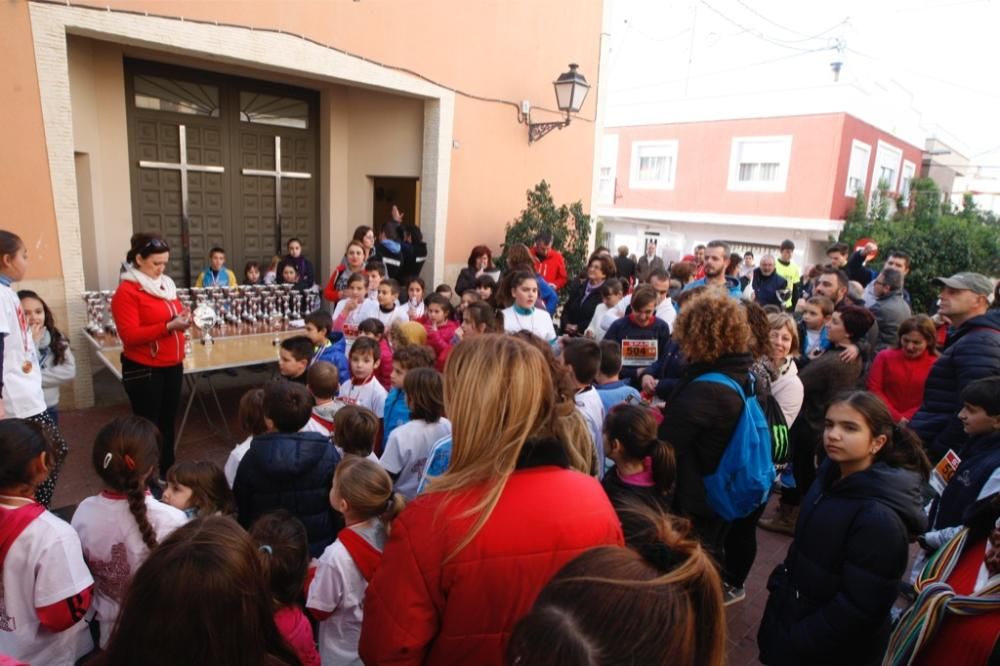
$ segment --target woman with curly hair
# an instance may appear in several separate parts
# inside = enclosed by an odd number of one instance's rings
[[[665,407],[659,438],[673,444],[677,466],[677,480],[673,506],[675,513],[688,517],[692,522],[693,531],[718,561],[722,561],[723,546],[730,524],[715,512],[707,502],[703,477],[715,472],[724,454],[743,411],[744,397],[726,385],[709,381],[694,381],[707,373],[721,373],[730,377],[746,391],[750,388],[750,370],[753,360],[750,350],[751,331],[744,311],[738,301],[725,294],[709,291],[685,303],[675,323],[674,336],[689,365]]]

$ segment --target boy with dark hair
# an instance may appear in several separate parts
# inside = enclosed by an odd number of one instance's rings
[[[576,407],[586,422],[592,437],[598,462],[599,475],[603,477],[605,466],[603,450],[603,425],[605,414],[604,404],[593,383],[597,376],[601,361],[601,350],[597,343],[585,338],[564,338],[562,354],[561,358],[564,365],[570,368],[578,390],[575,396]]]
[[[396,280],[389,278],[381,281],[377,289],[377,301],[379,308],[377,318],[388,328],[397,321],[401,323],[409,321],[409,316],[406,308],[399,304],[400,286]]]
[[[600,397],[606,413],[614,406],[631,398],[637,402],[641,397],[639,391],[618,377],[622,367],[621,353],[619,344],[613,341],[605,340],[600,343],[601,360],[596,379],[596,386],[597,392]]]
[[[806,361],[821,354],[829,348],[830,344],[827,338],[827,327],[834,311],[834,305],[831,299],[824,296],[814,296],[807,299],[802,307],[802,317],[798,327],[798,331],[800,343],[800,358]]]
[[[840,269],[844,269],[848,262],[850,255],[850,247],[845,243],[839,242],[827,247],[826,254],[829,264],[835,268]]]
[[[342,456],[353,455],[367,458],[377,463],[378,459],[373,450],[379,429],[379,420],[372,411],[352,404],[341,408],[337,411],[333,419],[334,431],[333,441],[338,451]]]
[[[385,334],[387,327],[383,322],[375,318],[370,318],[361,322],[358,328],[358,337],[366,337],[377,341],[380,349],[379,365],[376,369],[375,374],[377,381],[388,391],[391,385],[390,380],[394,360],[392,347],[389,343]]]
[[[225,267],[225,251],[220,247],[213,247],[209,253],[209,265],[198,275],[194,288],[228,287],[234,287],[238,285],[235,274],[229,269]]]
[[[306,382],[306,372],[314,354],[314,345],[310,338],[304,335],[288,337],[280,342],[278,369],[281,376],[290,381],[298,383],[304,386]]]
[[[332,510],[328,497],[333,475],[340,458],[335,448],[330,445],[329,438],[314,432],[299,432],[309,420],[313,404],[312,396],[304,386],[289,382],[271,382],[264,386],[263,410],[268,432],[253,439],[249,449],[239,465],[233,489],[237,504],[240,523],[247,528],[262,514],[285,508],[302,521],[307,530],[310,554],[317,558],[332,541],[343,526],[343,518]]]
[[[670,327],[666,322],[655,315],[658,295],[651,286],[642,286],[632,294],[631,311],[628,315],[617,320],[609,327],[604,340],[612,341],[620,345],[624,368],[621,373],[623,377],[630,380],[637,375],[639,371],[650,366],[663,356],[670,337]]]
[[[389,436],[393,430],[409,421],[411,417],[406,398],[404,387],[404,382],[407,372],[414,369],[423,367],[434,368],[436,357],[434,351],[427,346],[408,345],[395,349],[391,377],[391,388],[386,398],[384,408],[384,431],[381,444],[384,448]]]
[[[380,350],[378,341],[368,337],[359,337],[352,346],[349,358],[351,373],[351,378],[341,386],[338,397],[341,403],[359,405],[371,410],[380,420],[383,415],[386,392],[380,383],[376,380],[375,371],[380,361]]]
[[[334,427],[334,415],[343,405],[335,400],[339,389],[338,369],[330,363],[323,361],[316,361],[309,368],[307,372],[307,386],[315,401],[310,419],[303,429],[322,434],[328,437],[332,434]]]
[[[345,351],[347,342],[342,334],[332,334],[333,322],[331,314],[325,310],[318,310],[304,315],[305,333],[314,346],[314,353],[309,364],[313,364],[323,361],[331,364],[338,370],[339,382],[347,381],[350,375],[348,363]]]
[[[371,259],[365,263],[365,273],[368,279],[368,293],[367,298],[377,303],[378,288],[382,280],[387,276],[385,264],[377,259]]]

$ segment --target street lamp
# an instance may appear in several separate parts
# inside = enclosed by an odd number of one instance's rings
[[[518,121],[528,125],[529,135],[529,144],[534,143],[553,130],[560,129],[569,125],[571,120],[571,114],[579,112],[590,88],[584,76],[577,71],[578,67],[577,63],[570,63],[568,71],[561,74],[553,84],[556,96],[558,109],[566,114],[565,120],[556,122],[532,123],[530,117],[531,104],[527,101],[522,102],[522,109],[518,115]]]

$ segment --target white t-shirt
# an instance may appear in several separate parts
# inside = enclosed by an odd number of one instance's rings
[[[34,416],[46,411],[42,382],[39,357],[17,294],[8,286],[0,284],[0,335],[4,335],[3,374],[3,386],[2,397],[7,417],[16,418],[24,418]]]
[[[363,617],[363,603],[367,583],[348,551],[339,539],[325,549],[318,562],[314,577],[308,591],[306,607],[324,612],[332,612],[331,616],[319,623],[318,642],[322,663],[340,666],[362,664],[358,654],[358,647]],[[353,530],[379,551],[383,550],[386,538],[385,530],[380,520],[374,519],[345,528]]]
[[[451,424],[448,419],[443,418],[433,423],[418,419],[414,419],[394,429],[390,435],[380,461],[381,465],[391,474],[398,474],[394,490],[409,500],[413,499],[417,494],[427,461],[434,444],[451,433]]]
[[[224,466],[224,474],[231,489],[234,484],[236,475],[241,461],[249,449],[253,438],[252,434],[233,449],[230,454]]]
[[[607,331],[599,325],[603,317],[608,311],[608,307],[602,302],[596,306],[594,314],[591,321],[586,330],[596,342],[602,341]]]
[[[592,439],[598,464],[599,476],[603,478],[605,468],[603,446],[603,426],[605,415],[605,409],[599,393],[595,388],[591,387],[575,395],[575,403],[586,423]]]
[[[81,620],[65,631],[55,633],[41,625],[36,610],[70,598],[91,586],[94,582],[84,560],[79,538],[69,524],[45,510],[29,524],[13,542],[4,561],[0,597],[0,654],[8,655],[26,663],[44,665],[69,666],[93,648],[86,621]],[[9,507],[0,507],[0,511],[11,511]]]
[[[425,303],[421,300],[415,304],[411,301],[409,301],[403,306],[407,313],[407,318],[414,320],[424,316],[425,312]],[[411,318],[410,311],[413,310],[413,314]]]
[[[354,341],[358,336],[358,327],[361,322],[369,318],[379,318],[379,307],[376,301],[365,299],[362,304],[349,313],[344,322],[342,331],[345,337],[345,355],[349,357],[350,350]],[[335,321],[341,315],[349,299],[345,298],[338,302],[336,307],[332,316]]]
[[[93,598],[93,608],[101,630],[100,647],[104,648],[114,627],[122,600],[132,576],[149,554],[149,549],[143,541],[137,524],[124,497],[103,493],[83,499],[73,516],[72,525],[79,535],[86,561],[96,581]],[[156,535],[159,544],[174,530],[188,521],[184,512],[146,495],[147,518]]]
[[[382,311],[381,307],[378,307],[378,312],[377,317],[385,326],[387,331],[396,322],[402,323],[410,321],[407,308],[404,306],[400,306],[397,301],[396,307],[391,311],[387,313]]]
[[[547,311],[535,307],[530,315],[523,315],[516,312],[513,305],[502,311],[505,332],[514,333],[526,329],[547,342],[555,341],[556,335],[551,317]]]
[[[353,377],[340,387],[337,399],[345,404],[362,406],[372,411],[379,419],[383,418],[385,401],[387,396],[387,392],[372,374],[363,384],[355,385]]]

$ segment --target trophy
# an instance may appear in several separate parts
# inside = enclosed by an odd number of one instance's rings
[[[214,308],[206,303],[202,303],[196,307],[193,313],[193,322],[202,331],[202,337],[201,341],[203,345],[209,345],[214,343],[210,330],[215,325],[218,320],[218,316]]]

